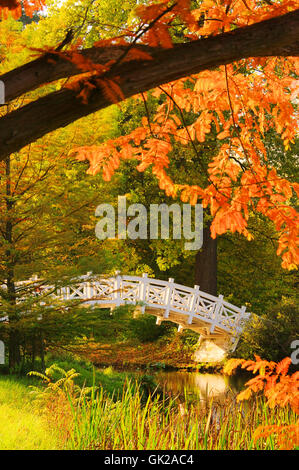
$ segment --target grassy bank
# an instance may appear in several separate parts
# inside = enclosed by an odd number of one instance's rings
[[[65,411],[60,408],[65,405],[64,400],[59,402],[58,397],[53,397],[53,404],[47,403],[36,399],[31,387],[37,387],[42,391],[44,387],[41,381],[34,377],[0,374],[0,450],[29,450],[60,449],[65,447],[66,443],[61,441],[62,431],[62,419],[66,420]],[[61,368],[67,371],[73,368],[80,374],[75,380],[79,387],[89,387],[94,382],[110,396],[122,393],[126,377],[124,373],[117,372],[110,368],[94,372],[92,364],[85,360],[68,356],[59,358],[51,355],[46,358],[47,367],[54,362]],[[65,424],[68,428],[72,419],[69,412]],[[38,363],[36,369],[40,369]]]
[[[90,362],[69,356],[62,358],[47,357],[49,363],[55,360],[56,366],[48,371],[48,385],[38,377],[22,378],[15,376],[0,376],[0,417],[1,421],[0,442],[0,449],[17,449],[136,450],[148,449],[153,450],[199,450],[203,449],[230,450],[274,450],[280,448],[281,444],[275,435],[261,436],[256,440],[255,432],[258,426],[293,426],[296,431],[297,414],[288,406],[269,408],[264,397],[254,398],[249,401],[239,402],[231,396],[224,405],[211,401],[203,405],[201,401],[191,402],[169,397],[158,390],[154,391],[153,386],[149,381],[146,385],[141,381],[137,382],[123,373],[117,372],[110,367],[104,370],[95,371]],[[30,385],[37,385],[37,392],[34,397],[30,392]],[[80,374],[75,377],[74,370]]]
[[[141,393],[137,390],[133,391],[128,387],[119,401],[113,402],[102,393],[93,397],[90,402],[84,400],[79,404],[73,406],[75,425],[69,439],[69,443],[72,449],[113,450],[243,450],[273,450],[278,449],[277,440],[272,436],[255,440],[254,433],[257,427],[264,424],[271,425],[282,423],[296,424],[296,414],[290,410],[282,409],[269,410],[263,400],[254,401],[248,406],[228,401],[227,406],[215,406],[203,407],[198,404],[179,403],[174,400],[164,400],[158,397],[153,398],[149,397],[145,404]]]
[[[59,434],[55,429],[50,427],[46,417],[43,415],[42,411],[34,401],[30,391],[29,385],[34,381],[25,378],[21,378],[5,376],[0,376],[0,450],[6,450],[57,449],[60,447]]]

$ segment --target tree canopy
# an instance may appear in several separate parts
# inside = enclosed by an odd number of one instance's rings
[[[298,119],[296,97],[298,72],[299,34],[299,11],[295,0],[262,1],[258,0],[205,0],[194,2],[187,0],[148,2],[139,4],[130,20],[125,17],[123,25],[108,29],[107,35],[97,35],[91,20],[101,3],[97,1],[83,0],[76,6],[81,12],[81,26],[67,28],[60,43],[31,48],[31,52],[40,56],[30,61],[28,55],[23,63],[0,76],[5,85],[8,110],[0,119],[1,150],[0,158],[4,159],[47,133],[105,107],[133,96],[144,104],[146,114],[141,124],[126,135],[111,139],[100,145],[75,147],[73,153],[80,160],[90,160],[90,174],[101,172],[106,180],[110,179],[122,160],[137,160],[139,172],[150,167],[167,195],[193,204],[199,201],[210,210],[213,220],[211,227],[212,238],[230,231],[245,235],[249,241],[253,236],[248,229],[248,221],[251,215],[258,212],[273,223],[279,235],[277,253],[282,256],[282,267],[293,270],[298,265],[298,215],[294,207],[298,184],[278,172],[263,141],[266,132],[272,130],[278,135],[287,150],[294,142],[298,131]],[[193,184],[175,181],[168,171],[175,143],[186,146],[196,157],[201,169]],[[18,18],[23,10],[28,15],[43,7],[43,1],[1,2],[3,19],[11,13]],[[205,141],[214,131],[220,144],[206,167],[197,146]],[[150,110],[147,104],[150,94],[160,102],[154,110]],[[58,81],[60,86],[42,92],[46,84]],[[26,96],[24,100],[15,105],[17,99]]]

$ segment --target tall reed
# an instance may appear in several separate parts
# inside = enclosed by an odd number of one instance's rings
[[[266,407],[263,398],[255,398],[249,403],[238,403],[230,398],[225,405],[213,403],[206,407],[196,403],[180,403],[177,398],[170,398],[163,395],[149,395],[146,400],[138,385],[127,382],[122,394],[118,399],[107,396],[103,390],[93,391],[89,399],[82,393],[80,398],[75,401],[69,396],[73,417],[73,424],[68,443],[70,449],[129,450],[190,450],[211,449],[218,450],[277,449],[275,437],[271,436],[255,441],[253,436],[256,428],[262,424],[296,423],[296,415],[289,407],[270,409]]]

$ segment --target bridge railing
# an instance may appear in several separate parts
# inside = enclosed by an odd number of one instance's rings
[[[199,286],[189,287],[175,283],[174,279],[162,280],[150,278],[144,273],[142,277],[116,274],[112,277],[93,277],[91,272],[69,285],[59,289],[53,294],[53,286],[43,285],[40,294],[50,292],[52,296],[64,301],[79,300],[93,304],[98,304],[110,306],[118,306],[124,304],[140,304],[143,313],[146,307],[161,310],[161,316],[166,320],[171,312],[185,315],[187,323],[191,326],[193,319],[197,318],[210,325],[210,333],[217,327],[237,338],[241,334],[246,323],[250,317],[250,313],[246,312],[246,307],[238,307],[225,301],[221,294],[217,297],[201,291]],[[40,285],[38,278],[33,278],[28,281],[34,284],[35,280]],[[19,283],[21,287],[28,282]]]
[[[225,301],[222,295],[216,297],[199,290],[199,286],[189,287],[174,283],[174,279],[162,280],[150,278],[145,274],[141,277],[137,276],[117,275],[115,277],[84,281],[61,289],[56,295],[63,300],[87,300],[90,304],[116,305],[142,303],[141,309],[144,313],[145,307],[160,309],[164,319],[168,318],[170,312],[185,314],[188,318],[187,323],[191,324],[193,318],[199,318],[211,324],[211,333],[216,326],[232,334],[237,334],[241,333],[250,316],[244,306],[240,308]]]

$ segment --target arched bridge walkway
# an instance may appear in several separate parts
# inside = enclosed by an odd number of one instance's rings
[[[245,312],[246,307],[237,307],[225,301],[221,294],[217,297],[200,291],[199,286],[189,287],[177,284],[171,278],[167,281],[150,278],[145,274],[141,276],[117,275],[113,277],[92,277],[90,273],[80,278],[80,282],[63,288],[56,292],[55,297],[64,300],[81,300],[85,303],[96,305],[102,308],[112,308],[126,304],[136,304],[136,311],[146,312],[156,316],[158,325],[163,321],[170,321],[179,325],[179,330],[186,328],[198,332],[201,336],[201,348],[202,354],[199,354],[198,360],[213,360],[216,354],[218,360],[229,350],[234,350],[245,325],[250,317],[250,313]],[[44,288],[50,289],[49,285]]]

